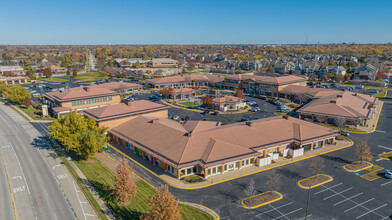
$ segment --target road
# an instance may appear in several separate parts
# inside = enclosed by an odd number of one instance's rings
[[[0,103],[0,147],[1,162],[0,165],[0,191],[2,198],[0,201],[0,219],[44,219],[96,219],[94,212],[89,205],[65,167],[61,163],[55,152],[50,147],[34,127],[27,122],[19,115],[12,110]],[[15,209],[12,208],[13,200],[15,203]]]

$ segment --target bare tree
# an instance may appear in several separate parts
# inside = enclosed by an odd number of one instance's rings
[[[314,157],[309,160],[309,164],[308,167],[309,171],[312,175],[313,176],[317,179],[317,176],[322,172],[325,167],[323,160],[319,157]]]
[[[173,195],[169,192],[168,187],[167,185],[162,185],[157,188],[157,193],[153,196],[150,199],[150,205],[151,211],[148,211],[141,216],[140,219],[143,220],[155,220],[159,219],[166,220],[177,220],[181,219],[181,217],[180,210],[178,206],[178,202]]]
[[[255,195],[257,191],[255,187],[255,183],[253,178],[252,178],[247,186],[244,191],[247,196],[250,197],[254,196]]]
[[[301,105],[304,104],[302,103],[308,100],[308,98],[304,95],[302,94],[297,97],[297,98]]]
[[[370,146],[368,145],[367,140],[365,140],[357,144],[354,151],[354,155],[360,158],[362,164],[363,160],[371,161],[373,159],[373,155],[372,155]]]
[[[127,161],[124,157],[121,157],[117,166],[116,171],[114,183],[113,188],[112,186],[113,191],[112,193],[115,197],[118,200],[122,203],[128,201],[136,195],[137,189],[136,183],[134,178],[132,175],[132,169],[129,165]]]
[[[277,173],[275,169],[273,169],[269,174],[267,177],[267,182],[266,180],[265,184],[268,190],[273,191],[274,191],[279,188],[280,184],[281,184],[280,179],[280,174]]]
[[[336,126],[337,126],[339,130],[343,130],[346,126],[346,119],[342,118],[337,118],[339,119],[334,119],[334,122]]]
[[[316,119],[318,122],[323,123],[327,121],[327,118],[326,117],[318,116],[317,115]]]

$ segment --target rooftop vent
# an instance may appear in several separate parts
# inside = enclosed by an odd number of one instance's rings
[[[338,98],[342,98],[342,94],[338,94],[337,97]]]
[[[250,127],[254,126],[253,125],[253,122],[249,121],[248,120],[245,124],[249,126]]]
[[[159,119],[157,118],[153,119],[151,121],[152,124],[156,124],[159,123]]]
[[[330,103],[335,103],[336,105],[336,100],[330,100]]]

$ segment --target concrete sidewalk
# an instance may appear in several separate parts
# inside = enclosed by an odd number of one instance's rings
[[[338,143],[335,145],[326,145],[325,147],[321,148],[311,151],[307,151],[304,155],[294,158],[283,158],[281,157],[275,161],[277,162],[262,167],[254,166],[245,167],[241,169],[232,171],[217,175],[208,177],[205,181],[197,183],[189,183],[180,180],[175,177],[167,172],[152,164],[148,161],[119,145],[112,143],[111,146],[116,152],[116,154],[120,154],[125,156],[129,159],[133,161],[135,166],[138,166],[148,171],[160,179],[164,181],[170,185],[177,188],[188,189],[197,189],[206,187],[231,180],[265,171],[274,168],[286,165],[293,163],[319,155],[338,150],[351,146],[353,143],[352,141],[344,140],[342,141],[335,141]],[[154,185],[156,183],[150,183]]]

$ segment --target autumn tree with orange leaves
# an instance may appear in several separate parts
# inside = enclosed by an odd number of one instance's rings
[[[113,192],[112,193],[115,197],[120,203],[124,204],[127,202],[136,195],[137,191],[137,188],[135,180],[133,176],[132,175],[132,169],[129,165],[127,161],[124,157],[121,157],[118,162],[119,162],[116,168],[116,172],[115,177],[114,184],[112,188]]]
[[[245,98],[244,93],[239,89],[235,89],[235,93],[234,96],[241,98]]]
[[[168,187],[167,185],[162,185],[157,188],[157,193],[149,199],[150,203],[151,211],[148,211],[141,216],[140,219],[143,220],[180,220],[181,218],[180,209],[178,206],[178,202],[174,196],[169,192]]]

